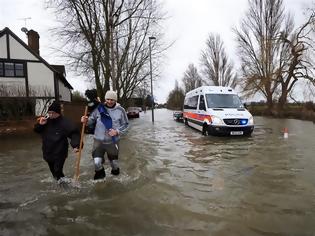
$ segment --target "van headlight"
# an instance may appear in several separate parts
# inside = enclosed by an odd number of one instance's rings
[[[252,115],[248,120],[248,125],[254,125],[254,120]]]
[[[224,123],[222,119],[216,116],[211,116],[212,124],[213,125],[224,125]]]

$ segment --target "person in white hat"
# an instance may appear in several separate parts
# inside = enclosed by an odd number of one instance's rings
[[[105,93],[105,104],[99,104],[97,108],[92,111],[89,117],[85,116],[82,116],[81,121],[83,123],[87,123],[87,126],[94,127],[95,125],[94,136],[94,141],[92,154],[94,163],[95,171],[94,179],[104,179],[106,175],[103,164],[104,164],[104,156],[106,152],[111,166],[111,174],[115,175],[119,175],[120,169],[118,163],[119,145],[120,135],[126,133],[129,126],[129,121],[125,109],[117,103],[117,92],[110,90]]]

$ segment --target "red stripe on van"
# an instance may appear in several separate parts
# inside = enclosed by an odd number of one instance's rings
[[[184,118],[188,118],[198,120],[203,122],[204,121],[207,119],[210,123],[211,121],[211,117],[210,115],[198,114],[191,112],[184,112],[183,114]]]

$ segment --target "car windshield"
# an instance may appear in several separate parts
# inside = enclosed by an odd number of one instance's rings
[[[237,95],[233,94],[206,94],[206,99],[208,108],[242,108],[244,107],[240,99]]]
[[[127,111],[138,111],[140,110],[136,107],[128,107]]]

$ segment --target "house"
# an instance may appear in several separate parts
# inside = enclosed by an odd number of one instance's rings
[[[73,88],[66,79],[65,67],[62,65],[52,65],[40,56],[39,41],[40,35],[35,31],[22,28],[22,31],[26,33],[28,40],[28,45],[22,40],[7,27],[0,31],[0,98],[2,101],[11,99],[29,100],[33,101],[35,115],[39,115],[44,108],[46,103],[53,99],[63,102],[71,102],[71,91]]]

